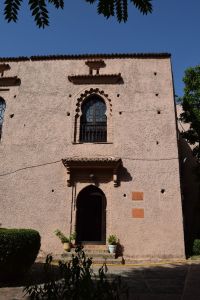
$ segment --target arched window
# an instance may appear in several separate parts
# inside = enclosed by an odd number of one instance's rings
[[[81,108],[82,112],[82,115],[80,121],[80,142],[106,142],[107,140],[107,117],[105,113],[106,113],[106,105],[105,103],[100,96],[96,95],[92,95],[83,103]]]
[[[6,104],[3,98],[0,97],[0,138],[1,140],[2,132],[3,122],[4,114],[6,106]]]

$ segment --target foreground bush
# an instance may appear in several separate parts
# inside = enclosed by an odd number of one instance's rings
[[[72,254],[72,258],[70,262],[66,262],[60,261],[59,264],[60,280],[56,280],[53,272],[51,263],[52,261],[52,256],[47,256],[46,263],[44,267],[46,275],[46,282],[42,285],[27,286],[24,290],[32,299],[39,300],[43,299],[54,300],[113,300],[128,299],[128,289],[122,285],[120,275],[114,279],[108,278],[107,274],[107,268],[105,264],[98,270],[98,274],[94,274],[92,267],[92,258],[87,258],[84,252],[81,248],[76,248],[76,255]]]
[[[36,258],[40,248],[40,236],[38,232],[34,230],[30,229],[6,229],[0,228],[0,276],[1,280],[3,279],[12,278],[25,273],[30,267],[34,262]]]
[[[193,243],[193,254],[196,255],[200,255],[200,239],[195,239]]]

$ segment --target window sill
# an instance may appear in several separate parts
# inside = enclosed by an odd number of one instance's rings
[[[82,144],[86,145],[99,144],[113,144],[113,142],[72,142],[72,144]]]

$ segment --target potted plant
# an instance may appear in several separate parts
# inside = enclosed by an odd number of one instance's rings
[[[64,250],[68,252],[71,250],[72,245],[71,241],[75,240],[76,236],[76,233],[72,233],[69,237],[65,236],[58,228],[55,232],[56,235],[60,240],[63,245]]]
[[[108,248],[110,253],[116,253],[117,243],[118,243],[118,239],[116,235],[109,235],[108,240]]]
[[[74,241],[75,243],[76,237],[76,232],[72,233],[69,237],[70,243],[72,248],[73,246],[74,248],[74,243],[71,242]]]

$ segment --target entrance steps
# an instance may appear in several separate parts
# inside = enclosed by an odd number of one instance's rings
[[[101,265],[105,264],[110,265],[117,265],[138,266],[156,265],[175,264],[179,264],[186,263],[186,259],[174,258],[168,258],[170,259],[165,258],[161,259],[162,258],[137,258],[125,256],[121,256],[116,258],[114,254],[109,253],[105,246],[99,249],[98,248],[94,249],[90,247],[84,247],[84,252],[87,258],[92,258],[93,265],[94,264]],[[70,252],[65,252],[61,254],[57,254],[53,255],[53,262],[57,264],[59,260],[67,262],[71,260],[73,255],[77,254],[76,253],[74,248],[72,248]],[[37,263],[44,263],[46,258],[46,256],[42,255],[44,256],[38,256],[36,260]]]
[[[115,254],[113,254],[109,253],[106,246],[102,247],[99,248],[99,244],[95,249],[92,247],[84,247],[84,250],[86,257],[91,258],[94,264],[101,264],[101,265],[105,263],[108,264],[122,264],[122,257],[115,258]],[[61,260],[63,260],[67,261],[71,260],[72,255],[75,254],[75,250],[71,248],[71,252],[66,252],[62,254],[61,255]]]
[[[85,244],[85,246],[83,242],[84,250],[85,251],[91,251],[89,250],[94,251],[101,251],[101,250],[108,253],[108,246],[99,244],[94,244],[96,245],[90,244]]]
[[[167,258],[160,259],[162,258],[139,258],[127,256],[123,256],[115,257],[115,254],[108,253],[108,249],[106,245],[87,245],[89,244],[85,245],[83,249],[85,254],[87,258],[92,258],[92,260],[93,264],[97,264],[102,266],[105,262],[108,265],[117,265],[124,264],[128,266],[135,265],[133,266],[138,266],[143,265],[141,266],[152,265],[174,264],[176,263],[185,263],[185,259],[171,258],[167,259]],[[72,259],[72,255],[76,255],[75,248],[72,248],[70,252],[64,252],[61,254],[54,254],[53,256],[53,260],[56,264],[60,260],[67,262],[71,260]],[[43,252],[43,255],[37,257],[36,262],[43,263],[45,262],[46,256]]]

